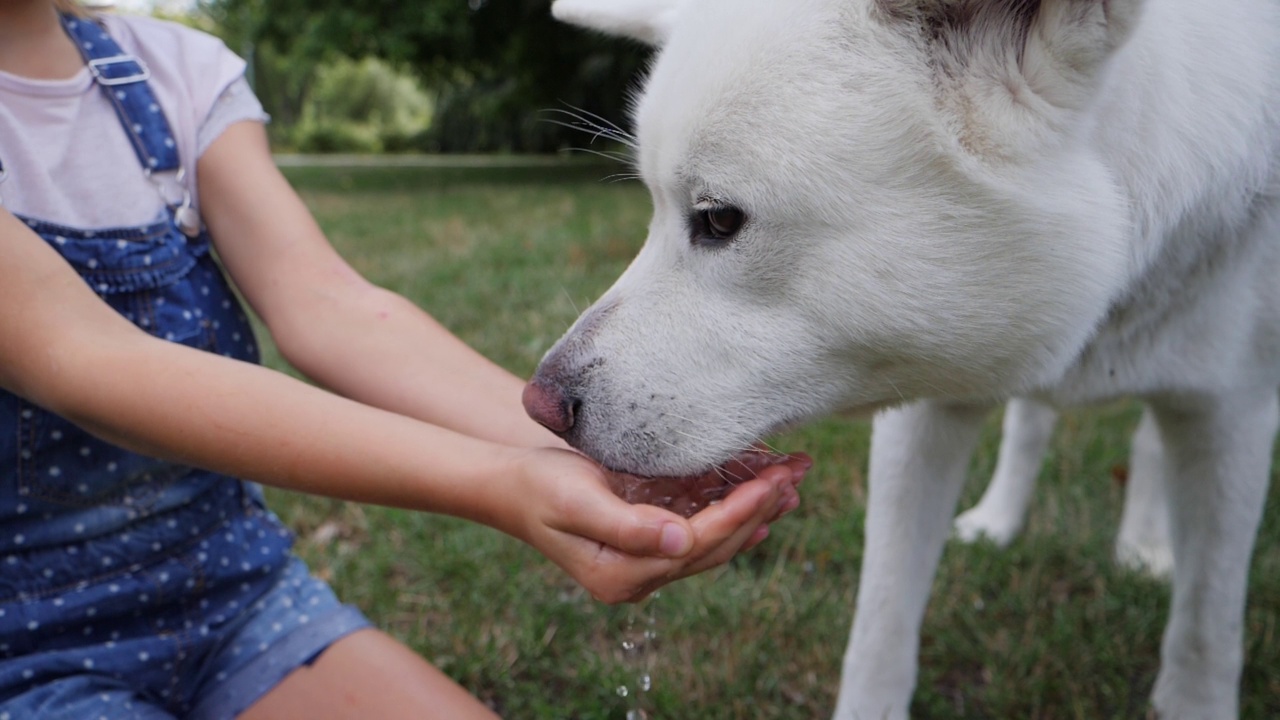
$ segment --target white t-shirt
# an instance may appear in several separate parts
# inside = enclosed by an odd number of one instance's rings
[[[164,212],[164,202],[154,182],[147,178],[117,114],[85,68],[72,78],[51,81],[30,79],[0,72],[0,158],[8,177],[0,186],[0,197],[6,209],[18,215],[82,229],[145,225],[156,220]],[[243,80],[245,64],[218,39],[178,24],[144,17],[107,15],[102,18],[109,33],[125,52],[139,57],[151,71],[150,85],[171,125],[186,172],[184,184],[196,200],[195,160],[229,124],[242,120],[267,121],[261,105]],[[163,173],[155,179],[172,186],[174,173]]]

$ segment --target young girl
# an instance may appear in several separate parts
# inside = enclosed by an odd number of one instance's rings
[[[794,488],[809,463],[790,457],[688,521],[656,507],[627,505],[607,491],[603,472],[528,419],[520,407],[521,381],[477,355],[410,303],[363,280],[339,258],[271,161],[260,106],[243,81],[243,64],[215,39],[178,26],[142,18],[90,17],[48,0],[0,0],[0,396],[0,718],[482,718],[493,714],[446,677],[333,597],[289,552],[290,538],[249,480],[332,497],[454,515],[490,525],[534,546],[604,601],[637,600],[668,581],[713,567],[764,537],[769,522],[799,504]],[[252,332],[221,269],[265,322],[285,357],[328,392],[259,367]]]

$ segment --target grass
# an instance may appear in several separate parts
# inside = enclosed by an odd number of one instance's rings
[[[914,718],[1140,719],[1146,712],[1169,595],[1165,585],[1115,568],[1109,557],[1122,503],[1115,470],[1124,465],[1137,410],[1124,404],[1066,414],[1046,460],[1026,535],[1008,550],[953,544],[946,549],[924,628]],[[600,181],[616,169],[585,165],[556,169],[290,169],[288,173],[340,251],[370,278],[413,299],[477,348],[523,377],[530,374],[541,354],[625,266],[642,242],[649,215],[648,197],[637,184]],[[633,700],[616,694],[619,685],[635,686],[641,663],[626,657],[619,643],[644,610],[600,606],[529,548],[497,533],[456,520],[272,492],[275,508],[299,534],[298,548],[314,569],[381,626],[404,640],[509,718],[623,719]],[[725,567],[667,588],[651,608],[659,638],[650,662],[655,685],[644,701],[653,719],[820,718],[830,714],[851,617],[861,557],[869,426],[837,417],[775,440],[775,447],[807,450],[818,460],[804,487],[804,503],[761,547]],[[1280,484],[1274,481],[1252,569],[1241,718],[1280,718]],[[991,418],[962,505],[975,501],[994,465],[999,417]]]

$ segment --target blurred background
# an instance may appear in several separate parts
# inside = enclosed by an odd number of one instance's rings
[[[320,0],[120,0],[118,11],[148,13],[197,27],[218,36],[249,63],[248,77],[273,120],[269,130],[276,151],[314,153],[548,153],[583,143],[571,130],[547,121],[556,114],[547,110],[577,108],[606,118],[625,119],[629,90],[648,52],[636,43],[611,39],[558,24],[550,17],[548,0],[426,0],[421,2]]]

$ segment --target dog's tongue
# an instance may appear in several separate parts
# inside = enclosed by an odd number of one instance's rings
[[[724,498],[737,486],[754,478],[766,468],[787,461],[789,456],[750,450],[701,475],[680,477],[648,477],[616,472],[608,472],[610,487],[614,493],[629,503],[654,505],[689,518],[704,508]]]

